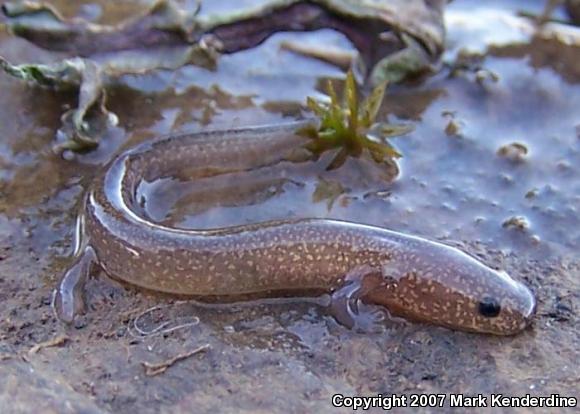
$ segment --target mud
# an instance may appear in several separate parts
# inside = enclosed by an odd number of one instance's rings
[[[416,125],[413,134],[392,140],[403,155],[398,180],[386,180],[383,169],[365,160],[350,160],[339,171],[327,172],[318,163],[255,203],[245,203],[195,210],[178,203],[159,213],[162,219],[185,228],[291,216],[332,217],[374,224],[435,239],[457,246],[528,284],[538,297],[538,314],[532,328],[512,338],[468,334],[424,325],[389,322],[381,334],[357,334],[339,326],[318,307],[302,302],[211,310],[122,286],[97,273],[88,286],[89,311],[75,326],[66,328],[53,317],[50,292],[70,260],[75,219],[83,191],[101,165],[122,149],[157,135],[184,130],[276,122],[301,116],[305,96],[322,94],[323,79],[342,79],[339,69],[279,49],[280,41],[295,40],[353,48],[341,35],[330,31],[302,34],[277,34],[258,48],[222,58],[216,73],[192,67],[121,78],[109,91],[109,105],[121,121],[95,153],[64,159],[51,152],[61,112],[74,103],[74,95],[34,89],[0,74],[0,397],[2,412],[255,412],[332,412],[332,394],[363,395],[402,393],[442,393],[579,396],[580,288],[580,100],[580,45],[532,36],[514,13],[520,8],[539,12],[543,2],[453,2],[447,12],[449,36],[445,60],[451,65],[463,47],[485,54],[479,67],[498,75],[497,83],[467,70],[452,76],[448,66],[424,83],[391,87],[379,117]],[[1,32],[0,53],[15,62],[50,61],[60,58]],[[134,0],[115,8],[110,1],[65,9],[66,14],[116,22],[141,5]],[[159,363],[208,343],[211,349],[174,363],[159,375],[149,376],[142,363]],[[502,149],[514,143],[525,145],[526,154],[502,156]],[[68,338],[62,345],[30,349],[63,334]],[[212,11],[232,2],[212,2]],[[162,331],[151,331],[168,321]]]

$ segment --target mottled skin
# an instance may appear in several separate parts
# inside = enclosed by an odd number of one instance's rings
[[[140,181],[183,174],[192,179],[233,171],[242,171],[279,162],[304,141],[295,131],[304,124],[294,123],[288,125],[195,133],[163,138],[137,147],[119,156],[94,182],[89,191],[81,221],[82,242],[78,247],[76,262],[65,275],[55,295],[55,305],[61,319],[71,322],[80,307],[80,289],[92,264],[96,264],[113,277],[137,286],[161,292],[195,296],[235,297],[244,294],[278,295],[282,292],[326,292],[332,294],[331,309],[338,320],[351,327],[361,327],[366,316],[358,313],[358,300],[383,306],[393,315],[463,330],[501,334],[515,334],[528,325],[535,309],[535,300],[528,289],[505,274],[491,269],[458,250],[438,243],[376,227],[336,220],[318,219],[285,220],[207,230],[182,230],[159,225],[149,220],[135,198]]]

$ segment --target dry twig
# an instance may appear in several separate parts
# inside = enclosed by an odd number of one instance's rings
[[[64,344],[70,339],[68,336],[64,335],[60,335],[56,337],[40,343],[38,343],[31,348],[28,352],[29,355],[35,354],[39,352],[41,349],[49,347],[59,346]]]
[[[177,362],[190,357],[199,353],[204,352],[210,349],[210,345],[206,344],[197,348],[196,349],[179,354],[163,362],[154,364],[147,362],[141,362],[145,369],[145,374],[148,376],[154,376],[162,373]]]

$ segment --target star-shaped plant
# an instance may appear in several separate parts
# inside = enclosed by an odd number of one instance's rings
[[[413,129],[408,126],[376,122],[376,118],[383,100],[386,87],[386,82],[376,86],[368,97],[359,104],[358,91],[353,73],[349,71],[346,78],[342,103],[340,102],[331,81],[328,82],[327,91],[331,102],[319,102],[310,97],[307,98],[307,105],[320,119],[319,126],[308,126],[300,132],[311,139],[306,145],[307,149],[317,156],[331,149],[340,149],[327,168],[334,169],[340,167],[349,156],[359,157],[366,150],[377,163],[402,156],[387,140],[388,138],[406,134]]]

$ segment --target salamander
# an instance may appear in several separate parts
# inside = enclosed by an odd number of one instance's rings
[[[65,273],[54,294],[54,305],[60,319],[70,323],[82,309],[83,284],[92,267],[97,266],[110,276],[134,286],[160,292],[197,297],[235,298],[250,294],[276,297],[291,292],[322,292],[330,296],[329,309],[338,321],[351,328],[364,325],[365,314],[358,309],[361,303],[380,306],[390,315],[460,330],[503,335],[515,334],[530,324],[536,307],[534,296],[528,288],[505,273],[488,267],[464,252],[444,244],[374,226],[339,220],[318,218],[278,220],[208,229],[182,229],[161,224],[147,217],[137,196],[139,184],[185,172],[190,180],[213,176],[232,171],[249,171],[263,165],[276,165],[293,149],[303,145],[305,139],[297,132],[308,120],[288,124],[186,133],[159,138],[141,144],[119,155],[95,179],[88,190],[79,221],[79,241],[73,264]]]

